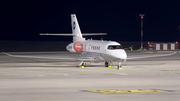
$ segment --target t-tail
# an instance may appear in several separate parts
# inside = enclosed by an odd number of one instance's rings
[[[86,39],[82,37],[82,35],[78,22],[75,14],[71,14],[71,21],[72,31],[73,37],[73,41],[81,41]]]
[[[78,23],[77,18],[75,14],[71,14],[71,22],[72,30],[72,34],[66,34],[52,33],[40,33],[40,35],[47,35],[62,36],[73,36],[73,42],[79,41],[83,41],[86,39],[81,36],[99,35],[108,35],[105,33],[86,33],[82,34]]]

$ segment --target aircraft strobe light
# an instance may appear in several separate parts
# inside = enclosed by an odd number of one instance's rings
[[[78,52],[82,49],[82,45],[78,42],[76,42],[73,47],[76,52]]]

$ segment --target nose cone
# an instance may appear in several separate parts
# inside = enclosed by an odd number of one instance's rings
[[[125,51],[126,50],[121,50],[120,52],[120,56],[118,56],[122,59],[126,60],[127,59],[127,55]]]
[[[126,60],[127,59],[127,55],[125,51],[126,50],[119,50],[115,52],[114,51],[114,55],[113,53],[114,57],[115,57],[119,59]]]

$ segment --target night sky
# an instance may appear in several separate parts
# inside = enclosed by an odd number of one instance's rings
[[[107,33],[107,36],[97,36],[85,37],[88,38],[109,40],[120,41],[141,41],[140,32],[141,28],[140,24],[141,18],[140,20],[139,14],[145,14],[144,19],[144,41],[149,41],[174,42],[179,40],[179,31],[178,26],[180,26],[180,0],[140,0],[142,1],[134,0],[115,0],[77,0],[25,0],[21,1],[17,0],[5,0],[0,2],[0,10],[1,14],[0,21],[0,40],[13,40],[44,41],[70,41],[73,39],[70,37],[54,36],[40,36],[39,33],[71,33],[71,20],[70,14],[76,14],[82,33]]]

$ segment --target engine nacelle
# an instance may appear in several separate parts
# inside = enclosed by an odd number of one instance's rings
[[[82,50],[82,46],[81,43],[77,42],[75,43],[70,43],[66,48],[68,51],[73,52],[78,52]]]

